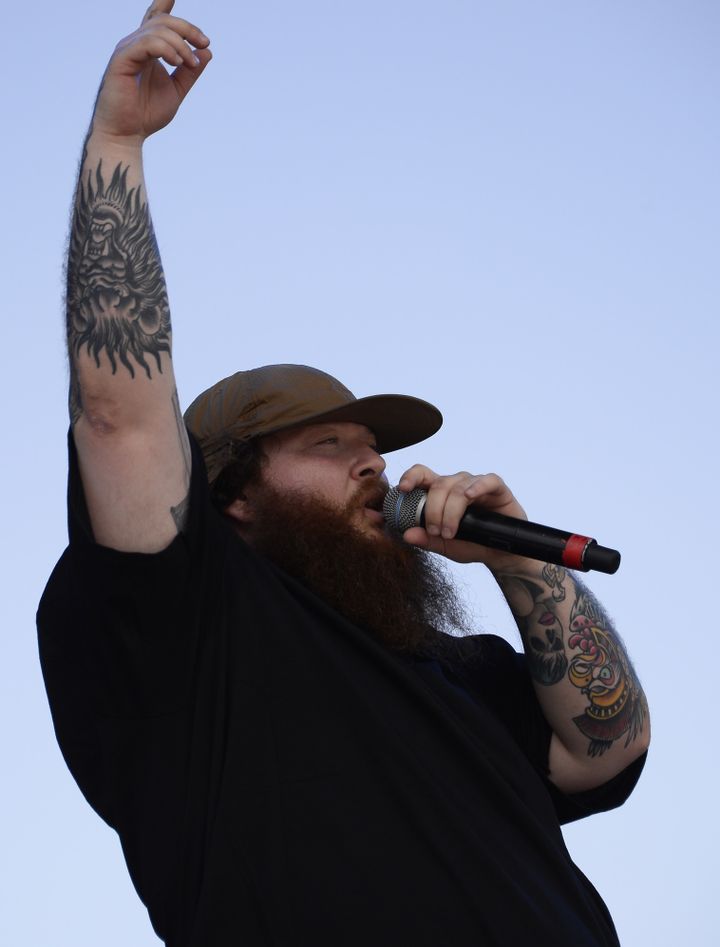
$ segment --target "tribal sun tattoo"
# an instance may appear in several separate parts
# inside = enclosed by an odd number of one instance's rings
[[[127,187],[127,168],[116,167],[109,184],[104,179],[101,161],[94,172],[88,171],[86,179],[79,182],[70,240],[67,299],[69,351],[74,356],[86,349],[100,367],[100,354],[104,349],[114,374],[119,361],[134,378],[137,364],[151,377],[149,358],[161,372],[160,353],[170,351],[170,316],[165,284],[147,203],[142,200],[140,189]],[[77,382],[71,378],[71,418],[79,409]]]
[[[503,589],[512,605],[525,644],[528,668],[534,680],[544,686],[557,685],[565,676],[589,700],[585,712],[573,718],[573,722],[589,740],[588,756],[600,756],[624,735],[626,748],[641,733],[648,708],[641,687],[620,640],[596,599],[575,579],[576,597],[570,610],[568,650],[573,653],[568,661],[562,624],[556,613],[558,604],[566,598],[565,569],[549,564],[542,572],[543,586],[538,581],[516,576],[506,576],[502,581]]]

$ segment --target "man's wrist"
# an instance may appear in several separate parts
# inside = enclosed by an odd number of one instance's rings
[[[547,565],[545,562],[518,555],[508,555],[502,562],[496,566],[488,566],[494,577],[498,582],[504,576],[523,576],[529,578],[542,578],[545,569]]]
[[[111,151],[115,155],[123,156],[126,161],[135,160],[142,156],[142,151],[144,140],[141,136],[129,136],[115,135],[98,128],[93,125],[87,138],[85,148],[88,156],[91,152],[100,156]]]

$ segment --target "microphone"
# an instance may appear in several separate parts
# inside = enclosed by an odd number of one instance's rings
[[[594,570],[613,575],[619,567],[621,558],[619,551],[598,545],[595,539],[512,517],[475,508],[468,508],[462,518],[455,538],[477,543],[488,547],[581,571]],[[391,487],[383,501],[383,514],[389,527],[401,534],[413,526],[424,526],[424,508],[428,493],[418,487],[404,494],[396,487]]]

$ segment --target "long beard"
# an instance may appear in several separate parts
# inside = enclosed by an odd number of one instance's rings
[[[257,550],[299,581],[350,621],[364,629],[393,651],[441,655],[449,648],[447,636],[468,632],[468,623],[463,606],[451,581],[437,558],[378,529],[369,534],[357,526],[358,515],[371,497],[383,492],[378,485],[362,490],[345,509],[337,509],[312,496],[296,493],[288,496],[263,483],[257,498],[252,544]]]

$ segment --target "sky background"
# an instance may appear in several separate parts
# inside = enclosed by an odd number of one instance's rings
[[[718,248],[720,141],[718,130],[720,3],[697,0],[576,0],[295,2],[209,0],[176,8],[210,35],[215,58],[172,124],[145,147],[148,188],[173,309],[176,372],[183,406],[213,381],[238,369],[285,361],[313,364],[336,375],[356,393],[407,392],[437,403],[447,420],[433,440],[388,457],[391,482],[416,460],[442,471],[497,471],[507,480],[533,520],[594,536],[624,554],[619,573],[589,579],[626,640],[651,702],[654,738],[645,774],[625,807],[567,828],[568,849],[608,903],[624,947],[717,946],[717,614]],[[0,383],[7,418],[2,478],[5,566],[2,571],[0,942],[13,947],[150,947],[158,942],[127,876],[117,838],[87,806],[56,746],[38,663],[33,615],[44,584],[65,543],[66,373],[63,342],[62,261],[77,162],[100,76],[116,41],[136,28],[143,11],[129,3],[39,1],[4,11],[3,103],[2,349],[6,359]],[[520,644],[509,614],[489,575],[479,566],[456,569],[480,628]]]

